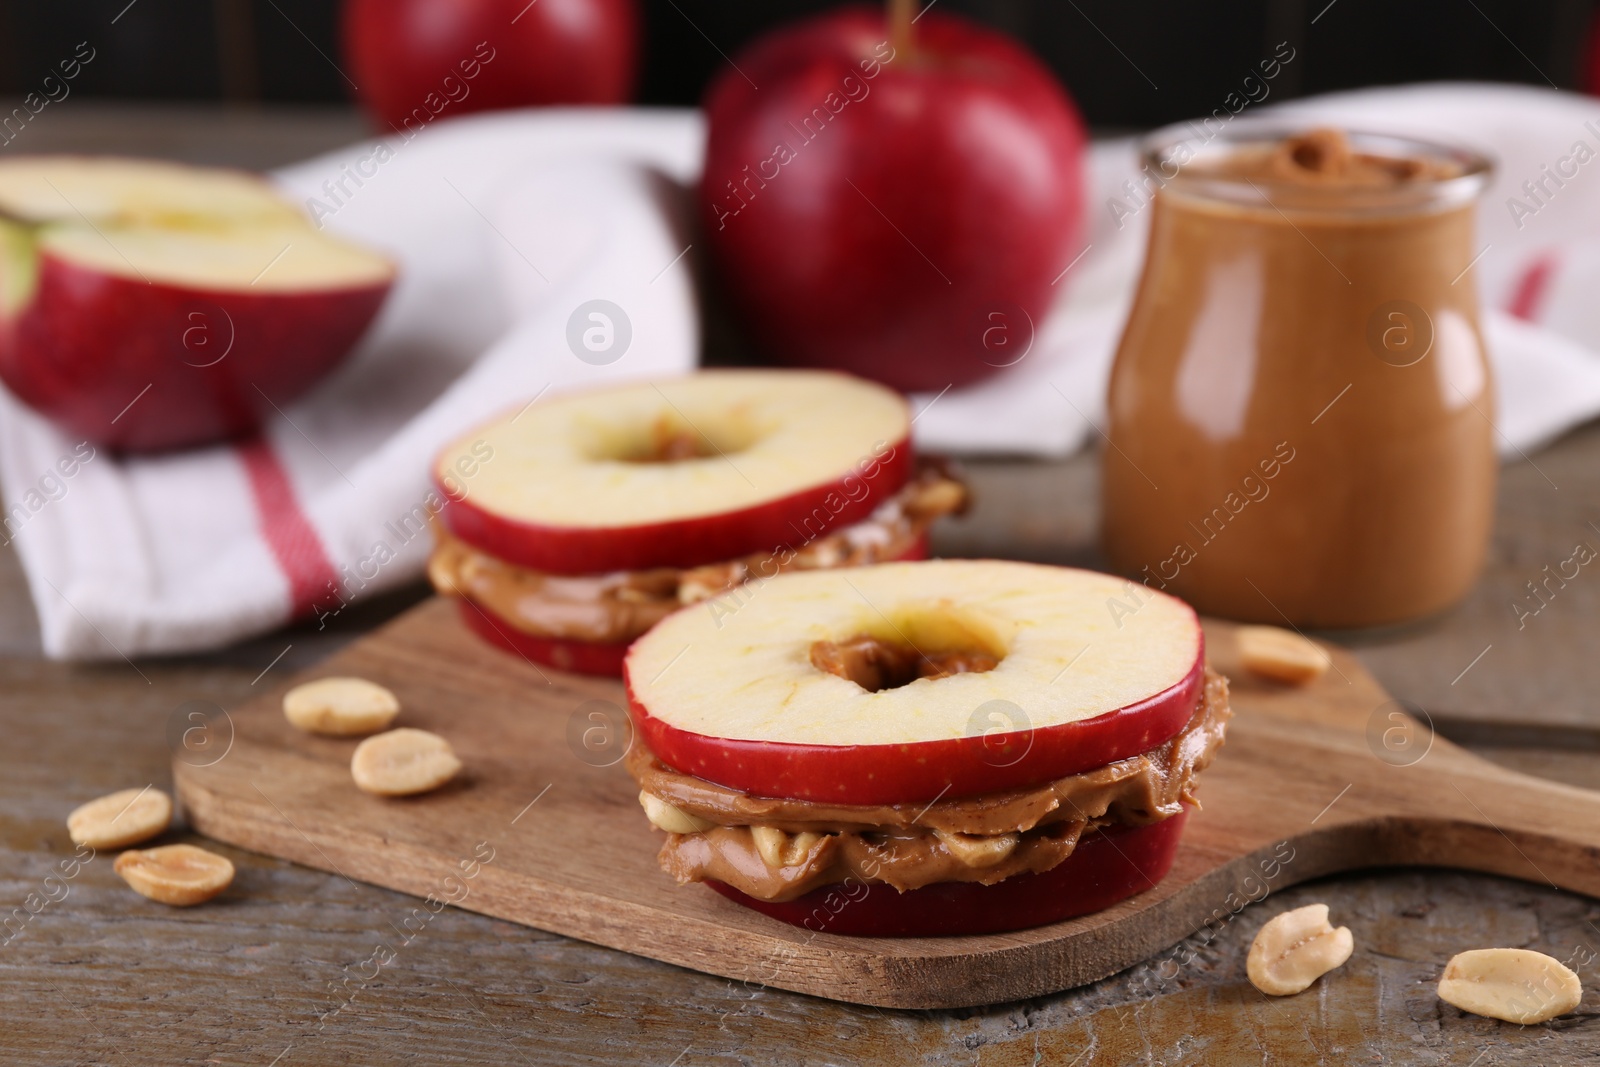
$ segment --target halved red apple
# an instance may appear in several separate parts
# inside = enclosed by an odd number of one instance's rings
[[[382,256],[321,233],[264,181],[245,174],[146,161],[68,157],[26,157],[0,163],[0,377],[18,396],[74,434],[111,447],[145,450],[195,445],[247,433],[330,371],[358,340],[382,304],[396,274],[393,264]]]
[[[917,802],[1033,786],[1150,750],[1181,732],[1203,693],[1204,638],[1194,611],[1175,598],[1096,572],[1005,561],[947,560],[781,575],[729,617],[693,605],[670,616],[634,644],[623,665],[631,712],[642,739],[659,759],[681,771],[754,795],[863,805]],[[993,668],[918,679],[876,692],[812,664],[816,644],[849,642],[862,637],[907,650],[926,660],[949,656],[988,657]]]
[[[807,541],[863,520],[907,481],[914,466],[905,398],[881,386],[840,373],[754,370],[713,370],[670,381],[633,384],[546,399],[463,436],[439,454],[434,480],[453,503],[440,514],[453,535],[500,560],[547,573],[569,575],[703,565]]]

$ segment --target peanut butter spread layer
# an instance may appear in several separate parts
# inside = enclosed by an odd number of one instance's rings
[[[679,607],[719,596],[753,577],[768,578],[782,571],[864,565],[896,558],[908,552],[936,519],[965,509],[967,488],[939,465],[930,464],[866,519],[796,546],[689,569],[666,568],[574,577],[552,575],[506,563],[469,546],[435,523],[436,546],[428,564],[429,579],[440,594],[466,596],[522,631],[536,636],[600,643],[620,643],[632,641]]]
[[[1196,774],[1210,763],[1224,739],[1229,710],[1226,679],[1207,670],[1203,694],[1189,723],[1176,737],[1149,752],[1032,788],[921,804],[856,806],[755,797],[670,769],[639,745],[630,750],[626,767],[641,786],[641,799],[652,822],[669,832],[660,856],[662,867],[682,884],[714,878],[762,900],[783,901],[849,877],[888,884],[901,891],[943,881],[976,881],[987,885],[1012,875],[1049,870],[1071,855],[1082,835],[1110,825],[1147,825],[1175,815],[1195,801]]]
[[[1099,828],[1109,820],[1059,822],[1024,835],[1012,834],[961,841],[953,835],[836,833],[795,835],[763,855],[760,827],[721,827],[690,835],[671,835],[660,856],[661,867],[681,884],[710,879],[720,881],[762,901],[789,901],[820,887],[840,883],[851,877],[863,882],[887,884],[901,892],[940,882],[977,882],[988,885],[1015,875],[1048,871],[1070,856],[1083,834]]]
[[[1461,173],[1456,165],[1446,160],[1414,156],[1388,156],[1354,150],[1344,132],[1331,128],[1317,128],[1267,147],[1242,149],[1215,163],[1199,164],[1197,169],[1232,177],[1328,187],[1373,188],[1449,178]]]

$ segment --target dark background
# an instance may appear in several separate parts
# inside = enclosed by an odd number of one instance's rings
[[[1274,99],[1365,85],[1439,79],[1482,79],[1581,89],[1586,82],[1584,57],[1597,0],[1332,0],[1161,0],[938,0],[938,11],[964,13],[1021,37],[1059,73],[1093,125],[1142,127],[1211,111],[1284,39],[1299,52],[1271,87]],[[26,93],[82,40],[96,49],[97,57],[74,85],[74,92],[104,97],[272,102],[336,102],[347,99],[348,84],[338,71],[337,3],[332,0],[132,0],[0,0],[0,94]],[[647,24],[640,101],[652,104],[694,104],[706,82],[741,45],[768,26],[835,5],[827,0],[641,0]]]

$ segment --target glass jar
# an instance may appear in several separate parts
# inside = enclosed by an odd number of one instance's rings
[[[1103,486],[1103,548],[1116,569],[1224,618],[1323,628],[1369,627],[1414,619],[1444,610],[1465,595],[1482,567],[1492,523],[1496,478],[1491,379],[1476,313],[1474,208],[1492,170],[1484,157],[1453,147],[1376,134],[1348,134],[1349,166],[1375,166],[1363,182],[1295,172],[1302,163],[1313,170],[1338,135],[1236,119],[1221,136],[1193,128],[1149,141],[1142,162],[1154,195],[1145,267],[1111,375]]]

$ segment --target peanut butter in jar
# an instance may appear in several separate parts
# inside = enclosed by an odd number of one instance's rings
[[[1489,179],[1489,163],[1471,152],[1400,138],[1325,130],[1292,132],[1238,120],[1223,137],[1166,138],[1145,153],[1146,172],[1157,184],[1145,268],[1111,375],[1103,487],[1104,550],[1117,569],[1221,617],[1323,628],[1360,628],[1403,622],[1439,612],[1461,599],[1481,570],[1491,526],[1496,473],[1490,372],[1477,322],[1473,205]]]

